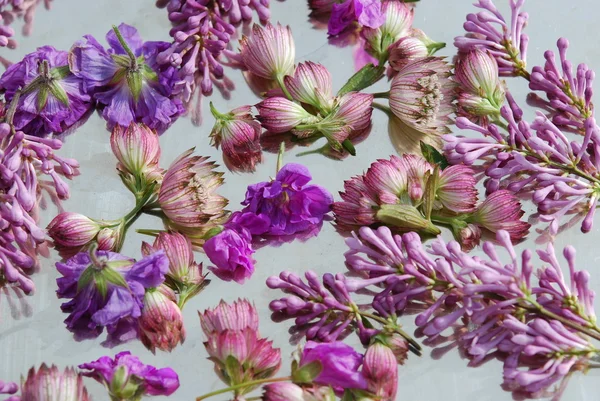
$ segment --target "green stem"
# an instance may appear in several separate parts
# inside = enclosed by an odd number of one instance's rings
[[[284,83],[284,77],[281,73],[276,76],[276,80],[279,86],[282,90],[284,94],[288,100],[293,100],[293,99],[287,88]]]
[[[280,146],[277,158],[276,170],[276,174],[280,171],[283,165],[283,161],[285,150],[285,142],[282,141],[280,145]]]
[[[130,58],[132,63],[131,66],[134,71],[137,71],[138,67],[137,59],[135,55],[131,50],[120,32],[117,26],[113,25],[113,31],[114,31],[117,38],[123,48]]]
[[[389,116],[393,115],[392,114],[392,112],[390,108],[389,107],[376,102],[373,102],[372,105],[373,108],[378,109],[384,112]]]
[[[404,338],[418,351],[422,350],[421,345],[414,340],[409,334],[405,332],[400,328],[396,326],[394,327],[394,331],[401,335]],[[386,320],[386,319],[376,315],[367,312],[361,311],[357,311],[356,313],[360,314],[360,315],[373,320],[377,321],[385,326],[389,325],[390,321]]]
[[[248,387],[264,384],[279,382],[291,381],[292,378],[289,375],[288,377],[276,378],[270,378],[251,381],[232,386],[205,394],[196,398],[196,401],[200,401],[208,398],[213,396]]]
[[[163,230],[147,229],[137,229],[136,232],[140,234],[152,236],[156,237],[156,236],[162,232],[163,232]]]
[[[388,99],[390,94],[390,92],[388,91],[386,92],[380,92],[374,93],[372,94],[374,98],[383,98]]]
[[[11,126],[12,127],[13,126],[13,122],[14,116],[16,112],[21,94],[21,90],[17,90],[13,96],[13,98],[6,113],[6,115],[5,122]]]
[[[212,100],[209,104],[210,110],[215,119],[220,120],[228,120],[230,119],[229,115],[220,113],[214,106]]]

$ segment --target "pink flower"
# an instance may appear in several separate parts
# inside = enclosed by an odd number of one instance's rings
[[[210,105],[212,113],[216,120],[210,135],[211,137],[211,144],[217,148],[222,147],[224,161],[229,170],[236,171],[251,172],[255,171],[255,165],[262,162],[262,152],[260,144],[261,127],[259,122],[255,121],[251,113],[251,106],[245,106],[239,107],[225,114],[221,114],[216,110],[211,101]]]
[[[257,118],[265,129],[273,133],[282,133],[290,131],[298,126],[302,124],[310,124],[318,122],[318,118],[314,116],[304,109],[301,105],[283,97],[270,97],[257,104],[258,114]]]
[[[269,384],[263,387],[263,393],[262,400],[267,401],[333,401],[337,400],[335,394],[331,388],[327,386],[314,386],[311,388],[304,388],[292,383],[284,382]]]
[[[293,99],[299,102],[311,105],[320,110],[327,112],[331,110],[333,106],[333,100],[331,75],[327,69],[322,65],[309,61],[307,62],[298,64],[294,74],[285,77],[284,82],[286,87]]]
[[[119,163],[117,167],[121,175],[127,180],[129,176],[133,176],[132,181],[135,182],[135,178],[142,179],[150,182],[159,178],[161,170],[158,166],[161,153],[158,134],[144,124],[132,122],[127,128],[118,125],[113,128],[110,140],[111,148]],[[132,187],[138,190],[144,189]]]
[[[409,36],[405,36],[399,39],[388,48],[389,56],[389,62],[392,68],[397,71],[401,69],[409,63],[410,61],[431,56],[440,49],[444,48],[446,44],[442,42],[436,42],[431,39],[421,30],[416,28],[411,28]]]
[[[376,396],[383,401],[395,401],[398,384],[398,371],[396,357],[390,348],[380,342],[377,341],[368,347],[364,356],[362,373],[366,378],[368,385],[368,391]]]
[[[83,246],[94,240],[101,228],[99,223],[79,213],[67,212],[63,212],[56,216],[49,224],[47,228],[49,236],[54,240],[55,244],[65,247],[70,247],[74,248]]]
[[[185,331],[182,314],[177,302],[175,294],[172,290],[164,285],[162,285],[155,289],[148,289],[145,294],[143,302],[142,314],[139,319],[140,338],[142,342],[148,349],[154,353],[156,349],[171,352],[177,345],[185,340]]]
[[[461,245],[462,250],[469,251],[476,247],[480,242],[482,233],[480,227],[474,224],[467,224],[466,227],[459,229],[456,235],[458,241]]]
[[[222,300],[214,309],[207,309],[201,314],[199,314],[202,328],[206,335],[227,330],[240,331],[249,328],[255,331],[258,331],[259,318],[254,305],[245,299],[240,299],[230,304]]]
[[[295,53],[295,46],[290,28],[281,26],[280,24],[274,25],[268,23],[265,27],[255,24],[252,29],[252,33],[250,37],[244,36],[240,41],[240,56],[247,69],[254,74],[264,78],[275,80],[282,80],[284,76],[292,73],[294,69]]]
[[[384,15],[384,22],[379,26],[374,28],[366,27],[362,28],[362,35],[367,41],[373,53],[378,57],[387,55],[388,48],[402,38],[407,37],[411,32],[411,28],[414,16],[414,11],[412,7],[402,2],[392,0],[382,1],[382,11]]]
[[[64,401],[87,401],[91,400],[85,387],[81,376],[72,368],[67,368],[62,372],[55,366],[48,367],[46,364],[42,364],[38,370],[34,368],[30,369],[26,378],[22,383],[21,388],[21,396],[8,398],[9,400],[22,401],[53,401],[57,400]]]
[[[526,236],[531,225],[520,220],[524,213],[517,197],[511,192],[507,190],[498,190],[490,195],[482,202],[469,220],[474,223],[477,224],[490,231],[496,233],[501,230],[507,231],[513,241],[522,239]]]
[[[166,172],[159,190],[158,199],[161,209],[168,219],[176,226],[180,226],[184,228],[195,228],[210,221],[221,218],[224,214],[224,208],[228,202],[225,198],[215,193],[217,189],[221,186],[223,181],[222,177],[223,173],[213,171],[217,165],[213,162],[209,162],[208,157],[192,156],[193,148],[183,153],[174,161]]]
[[[336,224],[345,229],[350,229],[356,226],[369,226],[376,223],[376,209],[379,205],[379,200],[376,194],[371,192],[364,182],[364,176],[356,176],[344,182],[344,191],[340,191],[341,202],[334,202],[332,207],[335,218]]]
[[[391,111],[400,119],[409,126],[426,133],[437,134],[450,132],[447,126],[451,121],[449,116],[453,111],[452,102],[454,98],[455,84],[449,79],[451,75],[450,66],[441,58],[433,57],[420,58],[411,61],[398,70],[397,74],[392,81],[389,100]]]
[[[476,186],[475,172],[472,168],[462,165],[457,165],[446,168],[441,172],[437,186],[436,195],[443,207],[457,213],[468,213],[474,211],[477,203],[478,193]]]

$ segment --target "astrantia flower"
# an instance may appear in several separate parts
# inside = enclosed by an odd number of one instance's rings
[[[411,28],[408,36],[401,37],[388,48],[389,60],[390,65],[395,72],[401,69],[412,60],[431,56],[447,45],[442,42],[437,42],[431,39],[422,30],[415,28]],[[389,73],[396,74],[393,70]]]
[[[293,75],[289,75],[284,78],[285,87],[286,87],[293,99],[301,103],[308,104],[324,112],[331,111],[333,104],[332,81],[330,72],[322,65],[310,61],[303,63],[299,63]]]
[[[212,220],[216,220],[224,215],[224,208],[229,201],[214,192],[223,184],[222,173],[213,170],[218,166],[213,162],[209,162],[207,157],[192,156],[193,148],[178,157],[166,171],[158,195],[158,201],[163,212],[170,221],[176,226],[193,229]]]
[[[348,388],[353,389],[367,389],[368,385],[367,381],[359,369],[363,361],[363,356],[357,352],[352,347],[341,342],[324,343],[320,344],[309,340],[304,347],[298,366],[300,369],[304,366],[310,363],[317,363],[321,368],[320,372],[317,376],[313,378],[313,382],[318,384],[327,385],[344,389]]]
[[[87,401],[91,400],[83,383],[82,377],[72,368],[67,368],[62,372],[55,366],[48,367],[46,364],[42,364],[38,370],[31,368],[21,385],[21,395],[9,398],[9,400],[18,401]]]
[[[62,276],[57,279],[58,288],[57,292],[58,298],[70,298],[68,302],[62,304],[60,309],[70,314],[65,321],[67,328],[81,338],[98,337],[106,326],[109,336],[107,343],[127,341],[137,336],[137,320],[141,314],[145,289],[155,287],[161,284],[168,269],[168,260],[163,252],[158,252],[137,262],[117,253],[98,251],[94,254],[80,253],[63,263],[59,262],[55,266]]]
[[[18,90],[22,91],[13,121],[16,129],[32,135],[43,136],[53,133],[61,134],[82,120],[91,109],[91,100],[89,94],[85,92],[82,79],[69,71],[68,62],[68,52],[59,51],[50,46],[44,46],[25,56],[23,60],[10,66],[0,77],[0,92],[4,92],[6,101],[10,101]]]
[[[83,375],[94,379],[105,386],[113,399],[139,399],[144,396],[162,395],[168,396],[174,393],[179,387],[179,379],[177,373],[170,368],[164,368],[158,369],[153,366],[144,364],[129,352],[125,351],[116,355],[114,359],[107,356],[102,357],[96,361],[82,364],[78,367],[84,371]]]
[[[255,215],[267,217],[270,222],[268,231],[264,234],[278,236],[295,234],[321,223],[325,215],[329,212],[333,199],[330,193],[323,187],[316,185],[307,185],[312,178],[307,168],[300,164],[288,163],[281,168],[275,179],[269,182],[263,182],[249,186],[245,198],[242,204],[246,206],[243,211],[254,213]]]
[[[294,69],[295,55],[295,46],[290,28],[279,24],[275,25],[269,23],[264,27],[254,24],[251,35],[242,37],[240,41],[240,55],[243,62],[247,69],[254,74],[260,77],[272,80],[282,80],[284,76],[292,73]]]
[[[449,116],[453,111],[453,104],[455,85],[450,79],[451,74],[449,65],[443,59],[436,57],[428,57],[411,61],[398,70],[397,74],[392,81],[389,100],[391,111],[406,124],[425,133],[446,133],[450,131],[447,126],[451,121]]]
[[[103,109],[102,114],[110,129],[117,125],[127,127],[133,122],[141,122],[161,133],[177,119],[184,111],[180,100],[174,98],[173,91],[177,80],[175,68],[170,66],[159,67],[156,60],[157,54],[169,47],[168,42],[143,42],[135,28],[122,23],[118,28],[119,34],[112,30],[107,33],[106,39],[110,46],[109,50],[104,49],[91,35],[85,36],[86,40],[76,43],[70,51],[69,66],[72,72],[84,81],[84,90],[94,98]]]
[[[87,244],[94,239],[102,227],[99,223],[79,213],[67,212],[63,212],[56,216],[49,224],[47,228],[49,236],[53,239],[56,244],[67,247],[79,247]]]
[[[376,341],[367,348],[364,356],[362,373],[367,381],[369,392],[375,395],[383,401],[395,401],[398,387],[398,370],[396,357],[390,348],[378,341]]]
[[[385,19],[383,23],[378,27],[372,28],[366,27],[361,31],[368,43],[374,55],[385,59],[390,46],[410,34],[414,15],[414,11],[412,7],[402,2],[391,0],[383,1],[381,6]]]
[[[333,3],[328,26],[328,31],[329,35],[338,35],[356,21],[362,26],[372,28],[377,28],[385,22],[385,17],[382,11],[381,0],[347,0],[342,3]]]
[[[285,382],[273,383],[263,386],[263,391],[262,400],[267,401],[333,401],[337,400],[336,396],[332,388],[327,386],[314,386],[307,388],[301,387],[293,383]]]
[[[206,309],[201,315],[199,313],[202,329],[207,336],[215,333],[219,333],[227,330],[240,331],[247,328],[258,331],[259,319],[255,306],[249,301],[245,299],[239,299],[231,303],[227,303],[221,299],[219,304],[212,309]]]
[[[154,353],[157,348],[163,351],[172,351],[177,345],[185,340],[185,331],[182,313],[178,305],[175,293],[168,287],[162,285],[157,288],[148,289],[144,296],[142,313],[139,320],[140,338],[143,344]]]
[[[310,124],[318,122],[318,118],[307,111],[299,104],[283,97],[269,97],[256,105],[258,112],[257,120],[261,123],[263,127],[273,133],[282,133],[290,131],[300,125]]]
[[[520,220],[524,213],[519,200],[512,192],[505,190],[499,190],[487,196],[469,220],[495,233],[501,230],[505,230],[509,233],[512,240],[519,240],[525,237],[530,227],[529,223]]]
[[[460,165],[451,166],[443,170],[440,174],[436,189],[436,197],[443,207],[457,213],[466,213],[474,211],[476,207],[478,196],[478,192],[476,188],[477,181],[475,177],[475,171],[469,167]]]
[[[241,106],[225,114],[221,114],[216,110],[211,101],[210,105],[212,113],[216,120],[214,125],[210,134],[211,140],[211,144],[217,148],[221,147],[225,164],[231,171],[238,171],[251,172],[255,171],[255,165],[262,161],[262,152],[260,142],[260,136],[262,131],[260,123],[254,120],[252,115],[250,106]]]

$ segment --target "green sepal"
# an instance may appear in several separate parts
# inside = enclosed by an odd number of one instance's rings
[[[433,173],[429,174],[427,178],[426,183],[423,199],[423,204],[422,208],[426,219],[429,220],[431,219],[431,214],[434,206],[435,198],[439,180],[439,166],[435,165]]]
[[[131,66],[131,60],[129,56],[125,55],[121,55],[113,54],[112,57],[116,64],[121,67],[128,68]]]
[[[347,139],[342,142],[342,146],[350,155],[355,156],[356,156],[356,150],[354,146],[350,140],[348,139]]]
[[[128,285],[123,276],[118,272],[112,268],[107,266],[98,272],[98,275],[101,275],[106,281],[121,287],[128,288]]]
[[[103,275],[95,273],[94,276],[94,284],[96,288],[104,300],[106,298],[108,290],[108,288],[106,280]]]
[[[126,76],[127,82],[133,96],[135,102],[137,103],[141,94],[143,83],[143,79],[142,74],[138,71],[128,71]]]
[[[220,226],[216,226],[208,230],[203,237],[204,240],[207,240],[221,233],[224,229],[224,227],[219,225]]]
[[[37,102],[36,107],[38,112],[39,112],[46,106],[48,95],[49,89],[47,85],[40,85],[37,97]]]
[[[77,284],[77,293],[78,293],[84,288],[88,286],[94,278],[95,272],[96,270],[92,267],[87,267],[83,272],[80,276],[80,277]]]
[[[450,165],[447,160],[443,154],[442,154],[434,147],[421,141],[420,144],[420,148],[424,158],[429,162],[434,165],[439,166],[441,170],[443,170]]]
[[[158,74],[148,66],[144,63],[143,57],[141,57],[141,61],[139,57],[138,60],[139,65],[140,63],[140,70],[143,76],[143,78],[149,81],[158,81]]]
[[[48,83],[48,87],[53,96],[67,107],[69,106],[69,101],[68,96],[66,92],[63,88],[57,81],[53,80]]]
[[[52,78],[57,80],[61,80],[65,78],[71,73],[69,67],[67,66],[59,66],[61,67],[56,67],[51,70],[50,73]]]
[[[314,361],[296,369],[292,374],[292,382],[299,384],[309,384],[313,383],[314,379],[319,376],[319,375],[323,369],[322,364],[318,361]]]
[[[238,360],[234,356],[230,355],[226,359],[224,365],[224,369],[226,374],[230,379],[232,385],[240,384],[242,379],[242,366]]]
[[[342,88],[338,91],[337,96],[341,96],[347,93],[362,90],[374,84],[384,77],[385,67],[381,66],[376,66],[372,64],[367,64],[351,77]]]

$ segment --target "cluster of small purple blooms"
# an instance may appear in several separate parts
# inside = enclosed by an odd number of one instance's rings
[[[17,44],[16,40],[13,37],[15,33],[14,29],[9,26],[21,17],[25,22],[22,33],[28,36],[32,31],[35,13],[38,6],[43,3],[46,9],[50,9],[52,0],[0,0],[0,47],[16,48]]]
[[[145,365],[136,357],[126,351],[118,354],[113,358],[106,356],[102,357],[96,361],[79,365],[79,372],[70,367],[62,371],[55,365],[49,366],[42,364],[39,369],[31,368],[26,377],[22,378],[20,389],[20,394],[9,397],[6,401],[51,401],[55,400],[74,401],[88,401],[92,399],[89,395],[83,381],[83,377],[91,377],[106,387],[111,400],[138,400],[145,396],[161,395],[168,396],[175,392],[179,386],[179,377],[171,368],[158,369],[150,365]],[[16,394],[19,390],[19,384],[0,382],[0,394]]]
[[[484,11],[468,15],[464,28],[470,33],[454,40],[459,52],[455,75],[461,91],[458,100],[459,116],[456,121],[457,127],[481,134],[478,138],[446,136],[445,152],[452,164],[483,165],[488,194],[504,188],[513,192],[529,194],[537,207],[541,220],[550,223],[550,234],[556,235],[566,215],[575,215],[566,225],[581,219],[581,231],[588,232],[592,229],[600,185],[600,154],[599,129],[595,120],[592,101],[594,73],[585,63],[574,67],[567,57],[568,41],[563,38],[558,40],[558,61],[554,51],[545,51],[545,65],[527,70],[525,60],[528,38],[522,31],[529,16],[521,10],[524,1],[511,1],[512,19],[507,23],[491,1],[480,1],[477,5]],[[540,108],[532,124],[523,119],[523,111],[499,81],[499,76],[516,76],[528,79],[530,90],[545,93],[546,101],[534,93],[530,94],[530,103]]]
[[[216,395],[231,391],[237,399],[263,385],[263,395],[261,399],[265,401],[284,401],[296,400],[333,401],[345,395],[364,400],[376,398],[383,400],[394,400],[397,389],[397,364],[405,359],[407,349],[390,346],[386,343],[387,336],[382,335],[375,339],[363,355],[341,341],[324,344],[309,341],[294,354],[290,376],[278,378],[274,377],[281,365],[281,354],[279,349],[273,348],[272,342],[260,336],[258,332],[258,315],[253,305],[246,300],[239,300],[229,305],[223,301],[213,309],[209,309],[200,315],[201,325],[207,339],[204,344],[217,373],[222,381],[230,387],[200,396],[196,400],[203,400]]]

